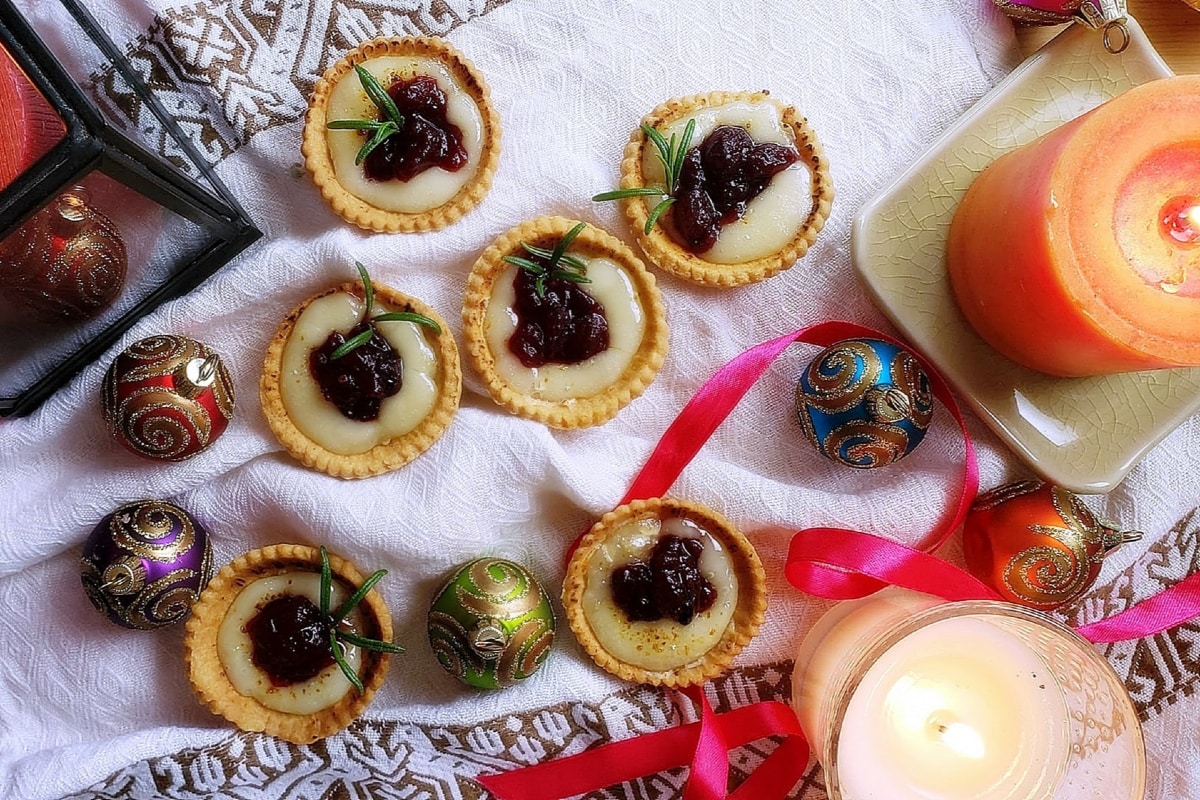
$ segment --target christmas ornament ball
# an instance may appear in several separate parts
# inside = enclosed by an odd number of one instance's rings
[[[848,339],[829,346],[819,353],[800,376],[796,391],[795,408],[804,433],[823,455],[846,466],[863,469],[881,467],[897,462],[912,452],[923,439],[932,417],[933,399],[928,377],[915,356],[900,346],[878,339]]]
[[[12,301],[29,316],[41,321],[80,320],[95,317],[112,303],[124,285],[128,262],[125,243],[115,223],[90,204],[88,195],[84,187],[75,187],[54,200],[0,242],[0,294]]]
[[[1078,597],[1091,586],[1099,572],[1105,555],[1120,544],[1140,538],[1141,533],[1120,531],[1113,522],[1097,518],[1078,497],[1064,488],[1033,479],[1003,485],[979,496],[966,516],[963,527],[963,549],[968,570],[981,580],[990,585],[1008,601],[1043,610],[1050,610]]]
[[[519,563],[497,558],[480,558],[459,567],[433,600],[428,617],[428,638],[438,661],[445,670],[469,686],[485,689],[504,688],[527,678],[542,666],[549,654],[554,637],[556,622],[549,598],[533,575]]]
[[[83,586],[92,604],[115,624],[134,629],[149,630],[168,626],[183,620],[212,576],[213,568],[210,540],[205,529],[183,509],[165,501],[143,500],[123,505],[108,515],[93,529],[84,546],[80,564]]]
[[[147,458],[177,461],[184,460],[208,449],[226,429],[233,415],[234,399],[232,379],[221,358],[206,345],[185,336],[162,335],[147,338],[135,343],[118,356],[107,371],[102,388],[102,408],[108,430],[115,439],[130,451]]]

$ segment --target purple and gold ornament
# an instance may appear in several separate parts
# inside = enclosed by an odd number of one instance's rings
[[[1008,601],[1043,610],[1050,610],[1078,597],[1090,587],[1099,573],[1104,556],[1118,545],[1141,538],[1141,533],[1121,531],[1114,522],[1098,518],[1068,489],[1034,480],[1028,480],[1004,485],[978,496],[964,521],[963,532],[964,558],[969,571],[996,590]]]
[[[207,449],[225,430],[233,415],[234,399],[232,380],[221,358],[204,344],[184,336],[163,335],[144,339],[134,344],[116,358],[106,374],[102,388],[102,405],[105,421],[111,435],[130,451],[148,458],[181,461]]]
[[[210,540],[203,527],[184,510],[164,501],[144,500],[124,505],[105,517],[92,532],[85,543],[80,564],[83,586],[93,605],[113,622],[128,628],[146,630],[161,628],[183,620],[212,576],[213,567]]]
[[[435,655],[444,669],[467,685],[485,689],[503,688],[525,679],[538,670],[548,657],[555,632],[555,619],[549,599],[533,575],[518,563],[497,558],[483,558],[469,562],[457,569],[445,586],[435,596],[428,615],[428,636]]]
[[[849,339],[829,346],[814,359],[798,380],[795,405],[799,420],[806,436],[828,458],[851,467],[864,469],[885,466],[904,458],[922,441],[932,418],[933,399],[928,377],[916,358],[905,349],[885,341],[873,339]]]

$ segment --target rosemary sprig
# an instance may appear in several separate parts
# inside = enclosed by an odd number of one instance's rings
[[[519,267],[535,278],[534,288],[539,298],[545,296],[546,282],[553,277],[581,284],[592,282],[586,276],[586,264],[581,258],[565,253],[568,247],[586,227],[586,223],[580,222],[561,238],[553,250],[521,242],[522,247],[528,254],[541,261],[514,255],[503,256],[501,260]]]
[[[347,600],[331,616],[330,612],[332,585],[332,572],[326,547],[320,546],[321,565],[320,584],[320,610],[329,625],[329,644],[335,661],[347,679],[360,692],[364,692],[364,686],[358,675],[345,659],[343,649],[345,645],[355,646],[363,649],[394,654],[404,653],[403,648],[393,643],[359,636],[342,627],[340,623],[365,597],[374,586],[387,574],[385,570],[378,570],[365,580]]]
[[[334,120],[327,123],[327,128],[335,130],[357,130],[370,132],[370,136],[356,155],[355,164],[359,165],[379,146],[389,137],[399,132],[404,126],[404,118],[387,91],[371,73],[360,65],[355,65],[354,69],[367,96],[380,112],[382,118],[378,120],[352,119]]]
[[[606,192],[595,195],[591,200],[599,202],[631,198],[656,196],[663,198],[649,213],[643,232],[648,235],[657,223],[662,214],[674,203],[684,160],[695,131],[695,119],[688,121],[682,135],[677,138],[674,132],[668,142],[655,128],[645,124],[640,125],[642,132],[653,144],[664,172],[664,184],[663,188],[651,187],[634,187]]]
[[[432,329],[435,333],[440,335],[442,330],[439,324],[429,317],[415,312],[406,311],[400,312],[387,312],[370,316],[375,294],[373,284],[365,267],[361,262],[356,261],[355,265],[359,272],[364,288],[364,317],[369,323],[367,329],[342,343],[330,355],[330,360],[338,360],[369,341],[375,333],[374,323],[384,321],[405,321],[423,325]]]

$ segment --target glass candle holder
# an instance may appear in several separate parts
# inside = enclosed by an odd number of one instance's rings
[[[259,237],[257,230],[191,137],[79,0],[0,0],[0,119],[4,131],[0,145],[0,416],[28,414],[68,379],[114,344],[136,321],[162,303],[186,294]]]
[[[995,601],[945,602],[909,591],[889,589],[865,600],[839,604],[817,623],[799,646],[793,680],[793,706],[823,768],[829,800],[1091,800],[1095,798],[1142,799],[1145,785],[1145,754],[1140,725],[1130,697],[1106,660],[1085,639],[1041,612]]]

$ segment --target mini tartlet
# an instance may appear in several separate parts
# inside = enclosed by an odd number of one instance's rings
[[[422,302],[385,286],[374,286],[372,310],[365,309],[365,284],[347,282],[305,300],[284,319],[267,349],[260,385],[260,402],[272,432],[291,455],[306,466],[340,478],[367,478],[404,466],[429,448],[446,430],[460,403],[462,374],[457,347],[453,335],[437,312]],[[434,321],[439,330],[405,321],[377,322],[375,326],[402,357],[402,385],[399,392],[383,400],[378,420],[362,421],[346,417],[323,393],[307,364],[311,354],[333,330],[344,332],[353,329],[357,321],[373,310],[414,313]]]
[[[643,129],[654,129],[667,141],[682,143],[689,119],[696,122],[688,150],[697,149],[718,125],[745,129],[754,143],[777,143],[795,151],[796,162],[771,178],[765,190],[750,200],[743,217],[722,227],[715,247],[698,254],[685,247],[671,229],[680,203],[668,209],[647,232],[647,222],[658,201],[655,197],[631,197],[621,200],[639,246],[653,264],[672,275],[702,284],[735,286],[764,280],[792,266],[813,245],[829,214],[834,193],[827,160],[812,129],[794,107],[787,106],[763,92],[716,92],[669,100],[651,111],[634,130],[625,149],[621,168],[620,189],[625,190],[664,186],[664,171],[657,146]]]
[[[328,68],[314,87],[303,131],[302,151],[307,169],[329,205],[344,220],[363,228],[380,232],[408,232],[436,230],[453,223],[477,205],[489,189],[499,161],[501,126],[487,87],[473,65],[449,43],[435,37],[380,38],[360,45]],[[453,170],[433,166],[408,180],[370,180],[355,158],[367,137],[364,131],[328,128],[330,122],[349,119],[378,120],[382,114],[366,93],[355,66],[363,66],[385,89],[418,76],[432,77],[446,97],[446,117],[461,133],[467,161]],[[395,135],[401,137],[410,135],[406,128]]]
[[[243,730],[263,732],[297,744],[309,743],[341,730],[363,713],[388,672],[390,654],[347,645],[343,658],[356,669],[363,691],[356,690],[334,663],[311,679],[288,686],[276,686],[254,661],[245,622],[273,599],[294,594],[318,603],[322,552],[314,547],[286,544],[269,546],[246,553],[221,570],[197,600],[185,628],[184,659],[193,690],[202,703]],[[371,588],[354,609],[354,630],[359,636],[390,643],[393,634],[391,616],[380,594]],[[351,562],[328,554],[334,608],[364,584],[364,577]]]
[[[625,680],[674,687],[693,685],[720,675],[757,632],[766,614],[765,570],[750,542],[718,513],[698,504],[672,499],[654,498],[623,505],[603,516],[583,538],[568,563],[562,597],[567,621],[584,650],[603,669]],[[654,549],[668,536],[680,539],[699,539],[704,545],[695,566],[710,585],[709,605],[692,613],[685,625],[676,618],[655,619],[653,613],[634,620],[616,598],[617,570],[632,565],[654,564]]]
[[[495,402],[515,414],[563,429],[587,427],[607,421],[648,387],[663,363],[669,345],[665,311],[655,280],[632,250],[607,232],[561,217],[542,217],[522,223],[499,238],[475,263],[468,278],[463,310],[464,336],[468,354]],[[508,345],[519,326],[516,282],[523,270],[506,259],[527,257],[530,248],[552,251],[566,238],[571,241],[563,256],[585,267],[571,282],[604,308],[607,341],[602,350],[576,363],[549,362],[528,368]]]

